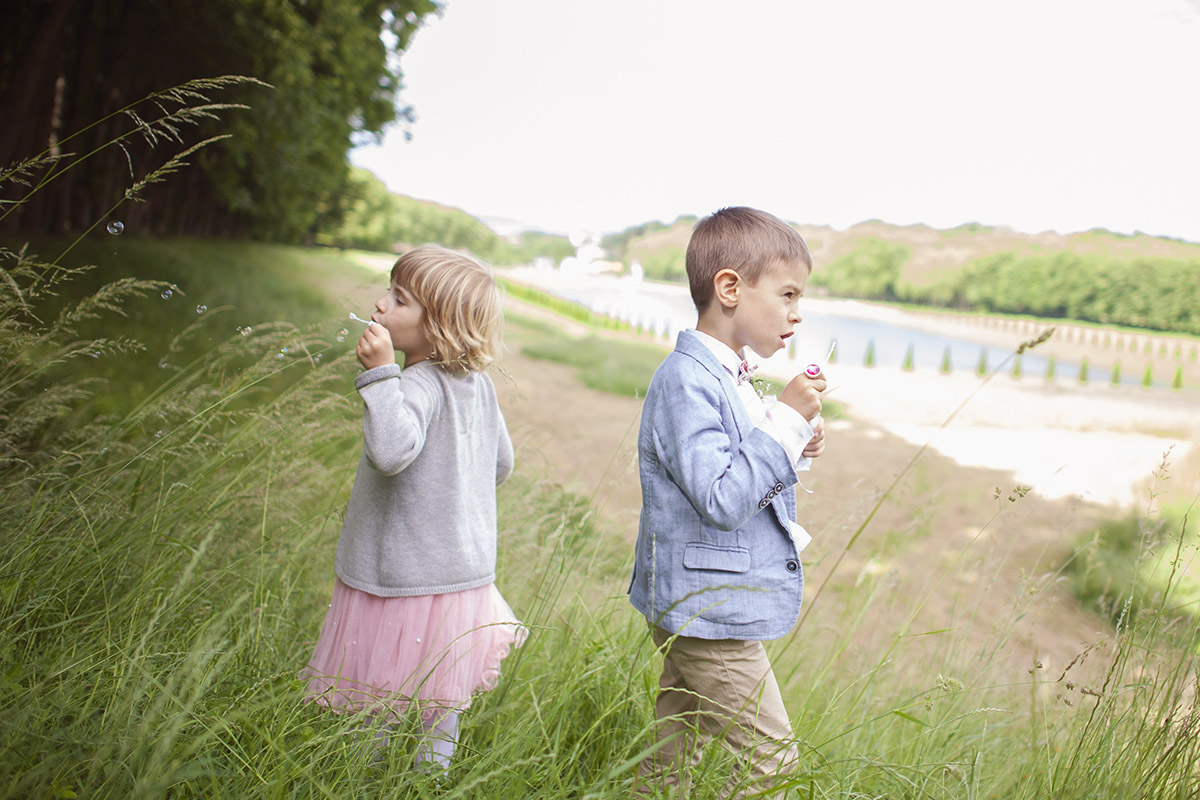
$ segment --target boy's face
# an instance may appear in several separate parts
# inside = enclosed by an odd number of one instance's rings
[[[786,339],[793,334],[793,326],[801,322],[798,302],[804,291],[810,270],[806,264],[798,261],[780,263],[762,274],[755,286],[742,281],[737,304],[732,313],[734,351],[748,345],[761,357],[768,358],[786,346]]]
[[[430,358],[432,347],[423,328],[424,309],[407,289],[397,281],[393,279],[387,293],[375,303],[376,312],[370,317],[387,330],[391,338],[394,349],[404,353],[406,366]]]

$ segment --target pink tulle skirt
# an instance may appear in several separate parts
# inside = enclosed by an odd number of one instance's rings
[[[299,677],[308,679],[308,699],[338,711],[368,710],[397,719],[414,704],[426,720],[448,710],[464,710],[476,691],[492,689],[499,677],[501,663],[513,647],[522,645],[527,633],[493,584],[454,593],[400,597],[379,597],[347,586],[339,578],[311,660]]]

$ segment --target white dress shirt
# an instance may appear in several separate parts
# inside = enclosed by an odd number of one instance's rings
[[[816,417],[811,423],[792,407],[779,401],[777,397],[760,395],[748,378],[739,381],[739,373],[743,358],[722,342],[713,337],[698,330],[692,330],[697,338],[711,351],[718,361],[730,374],[746,412],[755,426],[761,429],[784,448],[797,473],[809,470],[811,466],[811,459],[803,455],[803,450],[814,435],[814,427],[820,418]],[[798,550],[803,550],[811,540],[811,536],[796,522],[790,521],[792,534]]]

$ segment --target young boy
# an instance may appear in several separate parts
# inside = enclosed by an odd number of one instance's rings
[[[799,554],[810,538],[796,522],[794,485],[800,471],[825,449],[820,400],[826,379],[801,373],[786,386],[779,399],[759,397],[751,384],[743,347],[767,358],[783,347],[801,318],[797,306],[813,264],[799,233],[772,215],[752,208],[724,208],[697,223],[687,249],[686,268],[698,318],[696,329],[680,332],[677,344],[654,375],[646,395],[638,441],[639,465],[643,502],[629,599],[648,619],[653,639],[665,657],[656,706],[660,747],[639,768],[639,784],[656,783],[686,791],[686,769],[700,760],[700,750],[688,732],[695,727],[703,743],[716,736],[751,770],[757,790],[768,787],[798,760],[788,717],[762,642],[786,635],[798,618],[804,582]]]

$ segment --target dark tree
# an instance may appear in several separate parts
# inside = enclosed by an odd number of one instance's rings
[[[129,231],[203,235],[246,235],[293,242],[310,236],[322,214],[335,206],[347,176],[346,154],[354,136],[378,134],[397,118],[412,120],[411,109],[396,107],[402,84],[397,58],[425,16],[440,9],[436,0],[147,0],[131,3],[101,0],[18,0],[0,5],[0,168],[45,153],[73,154],[75,160],[137,127],[137,117],[113,113],[157,92],[192,79],[228,75],[251,76],[271,86],[241,85],[212,99],[250,107],[180,132],[185,144],[225,132],[233,135],[193,155],[193,167],[142,192],[144,203],[120,210]],[[3,226],[26,231],[78,230],[94,223],[138,177],[165,161],[173,152],[133,136],[91,158],[85,167],[64,171],[6,218]],[[162,113],[153,102],[134,106],[139,118],[150,120]],[[10,184],[3,197],[11,202],[23,192]],[[62,145],[65,136],[84,130]]]

